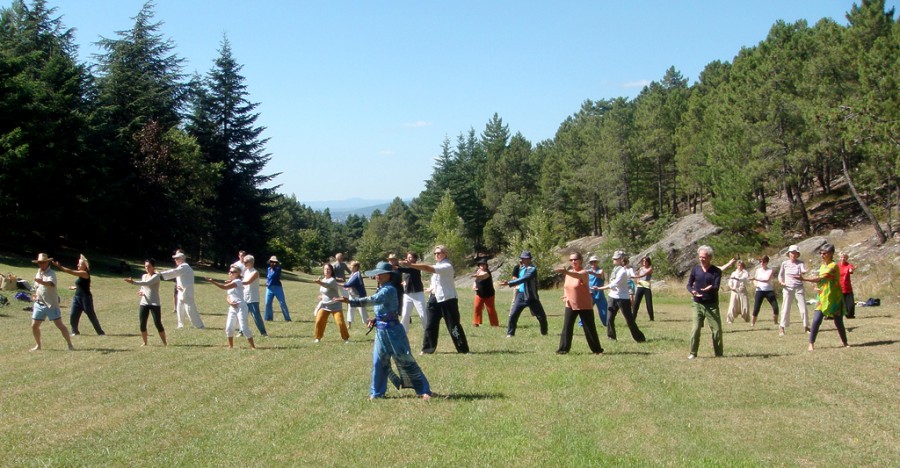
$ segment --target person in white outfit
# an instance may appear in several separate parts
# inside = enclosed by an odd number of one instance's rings
[[[160,273],[161,277],[166,280],[176,279],[176,285],[178,292],[176,308],[177,328],[184,328],[183,316],[187,316],[194,327],[200,329],[205,328],[194,299],[194,274],[192,269],[186,262],[186,256],[183,252],[179,252],[172,256],[176,264],[176,268],[164,271]]]
[[[251,350],[256,349],[251,330],[248,324],[248,308],[244,298],[244,287],[241,278],[241,270],[235,266],[229,267],[229,280],[221,284],[210,277],[205,279],[215,286],[226,291],[226,300],[229,305],[225,328],[226,335],[229,349],[233,348],[234,342],[235,322],[236,322],[243,336],[247,338]]]
[[[799,260],[800,254],[799,249],[797,245],[791,245],[788,250],[788,260],[782,263],[778,276],[779,283],[783,286],[783,300],[781,312],[780,331],[780,335],[784,335],[790,321],[790,310],[795,300],[800,313],[804,328],[806,332],[810,332],[810,325],[807,314],[805,291],[801,276],[808,271],[804,263]]]
[[[750,321],[749,307],[746,286],[749,279],[749,275],[742,260],[737,260],[736,265],[736,270],[730,276],[728,282],[728,286],[731,293],[731,297],[726,319],[729,324],[733,322],[737,311],[746,323]]]

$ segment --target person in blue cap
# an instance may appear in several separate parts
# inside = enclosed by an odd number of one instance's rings
[[[523,251],[520,256],[522,264],[519,270],[519,277],[509,281],[505,281],[500,284],[507,286],[517,286],[518,293],[512,310],[509,319],[507,333],[508,338],[513,337],[515,334],[519,317],[522,311],[528,306],[539,322],[541,335],[548,335],[548,326],[545,312],[539,298],[538,291],[537,269],[532,263],[532,254],[528,251]]]
[[[405,330],[399,320],[399,305],[395,288],[391,283],[391,277],[394,270],[390,263],[382,261],[377,264],[375,269],[364,272],[367,277],[375,277],[379,287],[373,295],[356,299],[340,298],[335,300],[347,303],[352,307],[359,307],[366,304],[374,304],[374,318],[368,321],[368,326],[376,329],[373,353],[372,380],[369,399],[383,398],[386,392],[388,378],[396,388],[412,387],[421,398],[426,401],[432,397],[429,382],[413,357]],[[396,364],[399,375],[391,368],[391,358]]]

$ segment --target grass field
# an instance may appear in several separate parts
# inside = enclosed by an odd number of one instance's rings
[[[137,288],[95,266],[93,289],[97,311],[108,336],[96,337],[85,317],[72,353],[52,323],[43,324],[44,350],[31,353],[30,315],[18,301],[0,309],[0,379],[3,395],[0,399],[0,466],[142,465],[351,466],[580,466],[585,465],[900,466],[900,348],[897,303],[859,310],[856,320],[848,320],[850,349],[841,349],[832,322],[825,322],[814,352],[806,352],[807,336],[796,322],[782,338],[766,311],[754,330],[743,322],[725,326],[725,358],[714,359],[706,328],[698,360],[688,361],[689,303],[683,294],[656,298],[656,322],[650,322],[642,311],[638,321],[649,340],[642,345],[630,341],[624,322],[619,324],[619,342],[602,339],[606,355],[592,356],[578,328],[570,355],[555,355],[562,318],[558,291],[541,292],[550,317],[550,336],[539,336],[536,321],[525,312],[516,338],[505,339],[505,328],[471,327],[472,291],[461,289],[462,314],[472,353],[458,356],[443,329],[437,354],[417,358],[438,396],[426,404],[407,391],[390,390],[386,399],[368,402],[373,335],[366,336],[358,320],[345,346],[331,322],[321,343],[313,344],[312,312],[318,287],[291,276],[284,287],[295,322],[284,323],[276,307],[276,322],[268,322],[270,337],[257,337],[258,351],[248,351],[246,340],[236,337],[236,349],[228,351],[223,331],[226,307],[223,291],[199,281],[197,301],[208,330],[176,329],[170,307],[163,307],[170,346],[163,348],[151,324],[150,346],[141,349],[137,320]],[[0,270],[31,279],[36,268],[26,259],[0,257]],[[73,276],[58,272],[66,323]],[[421,326],[415,319],[409,336],[415,351],[421,343]],[[503,323],[511,296],[506,289],[497,297]],[[200,271],[196,274],[224,279],[224,273]]]

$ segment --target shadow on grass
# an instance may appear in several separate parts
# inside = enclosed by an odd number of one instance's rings
[[[167,346],[170,347],[182,348],[180,347],[189,348],[214,348],[223,347],[223,345],[203,344],[174,344],[171,343]]]
[[[126,337],[138,337],[142,336],[140,334],[130,333],[107,333],[107,336]]]
[[[746,332],[765,331],[771,331],[774,329],[756,328],[744,328],[746,329],[726,330],[725,333],[742,333]]]
[[[510,350],[487,350],[485,351],[470,351],[469,354],[486,355],[511,355],[530,354],[534,353],[530,351]],[[455,353],[445,353],[448,354],[457,354]],[[440,354],[445,354],[444,352]]]
[[[433,394],[432,397],[441,399],[463,401],[471,401],[500,399],[504,399],[506,398],[505,394],[498,392],[493,393],[453,393],[444,395],[438,394]]]
[[[792,354],[786,353],[742,353],[738,354],[734,354],[726,355],[725,358],[761,358],[765,359],[779,357],[791,356],[796,355],[796,353]]]
[[[896,344],[900,341],[896,340],[881,340],[879,341],[866,342],[857,344],[855,343],[851,343],[851,347],[865,347],[880,346]]]
[[[605,348],[604,355],[631,355],[646,356],[653,355],[654,353],[643,351],[611,351]]]
[[[863,316],[858,311],[857,314],[854,319],[853,317],[852,319],[845,317],[845,321],[848,320],[861,320],[877,318],[887,318],[894,317],[891,315],[867,315]]]
[[[122,352],[129,352],[133,350],[129,349],[125,349],[105,348],[90,348],[76,347],[75,352],[82,352],[86,351],[97,352],[104,355]]]

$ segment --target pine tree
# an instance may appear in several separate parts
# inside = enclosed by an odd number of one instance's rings
[[[85,67],[77,63],[73,34],[55,14],[56,8],[47,8],[45,0],[35,0],[30,8],[21,0],[15,0],[10,7],[0,10],[0,221],[7,237],[19,240],[37,235],[43,239],[34,239],[44,244],[56,242],[63,237],[74,243],[86,240],[84,227],[99,219],[89,203],[100,180],[97,162],[86,145],[89,84],[89,76]],[[35,186],[34,180],[41,180],[40,188]]]
[[[249,251],[260,251],[266,244],[267,232],[263,221],[267,204],[272,198],[276,187],[268,188],[263,187],[279,174],[266,175],[262,173],[271,156],[264,151],[268,138],[261,138],[264,127],[256,126],[258,104],[249,102],[245,79],[240,73],[242,67],[234,59],[229,41],[224,37],[215,64],[194,94],[193,111],[187,130],[196,137],[208,162],[222,164],[223,172],[215,203],[215,215],[212,230],[214,242],[210,247],[213,257],[220,262],[228,262],[232,252],[242,248]]]
[[[177,224],[185,221],[179,214],[156,209],[160,206],[177,206],[186,187],[175,187],[169,191],[161,191],[155,186],[143,183],[140,168],[147,166],[143,158],[160,156],[146,148],[165,151],[165,144],[146,146],[147,138],[158,139],[180,124],[184,93],[182,59],[173,53],[174,43],[160,34],[161,22],[154,22],[154,3],[148,2],[140,10],[131,29],[117,32],[117,39],[103,38],[97,43],[104,52],[97,56],[97,105],[92,117],[97,151],[105,158],[103,162],[107,179],[98,196],[97,207],[104,212],[117,214],[116,223],[106,223],[111,247],[138,254],[171,249],[173,244],[179,244],[189,251],[199,252],[200,238],[176,238]],[[174,200],[159,200],[166,193],[173,193]],[[174,180],[178,175],[172,174],[164,180]],[[141,239],[139,243],[134,242],[134,238]]]

